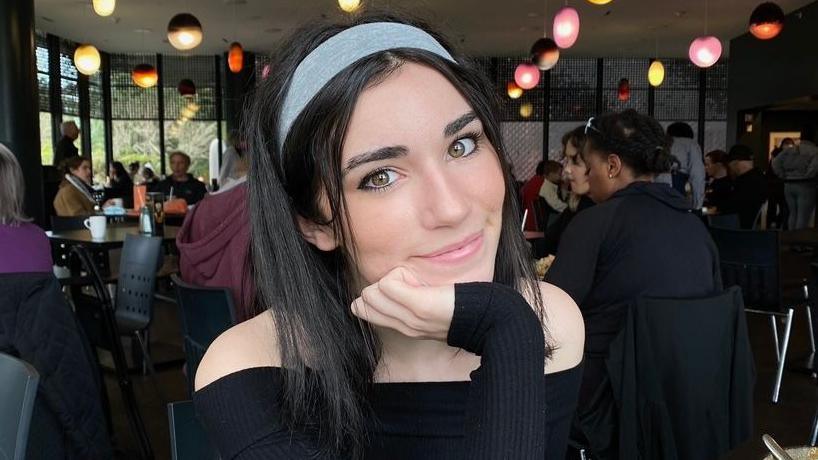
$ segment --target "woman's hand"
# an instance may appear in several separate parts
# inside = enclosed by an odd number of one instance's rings
[[[454,311],[454,285],[436,286],[428,286],[407,269],[398,266],[376,283],[364,288],[360,297],[352,303],[351,310],[354,315],[374,325],[393,329],[409,337],[420,339],[433,339],[446,342]]]

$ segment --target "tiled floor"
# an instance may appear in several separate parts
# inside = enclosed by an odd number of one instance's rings
[[[724,458],[732,460],[759,459],[764,458],[765,450],[760,440],[763,433],[769,433],[784,446],[802,445],[806,442],[812,418],[818,408],[818,386],[808,375],[792,371],[785,372],[781,393],[781,401],[776,405],[771,404],[770,397],[775,366],[774,350],[768,318],[752,316],[747,318],[758,373],[755,391],[755,432],[751,438]],[[170,459],[170,453],[166,401],[162,401],[147,377],[133,375],[135,390],[154,450],[157,459]],[[161,302],[157,304],[152,338],[154,359],[158,361],[177,360],[182,357],[180,331],[175,305]],[[123,412],[118,390],[111,375],[106,380],[113,410],[115,438],[120,458],[137,458],[135,442]],[[187,399],[184,376],[181,365],[159,366],[158,379],[160,390],[167,401],[177,401]],[[809,347],[804,311],[796,311],[793,334],[788,362],[794,363],[808,351]],[[802,256],[795,256],[787,265],[792,274],[799,274],[806,263]]]

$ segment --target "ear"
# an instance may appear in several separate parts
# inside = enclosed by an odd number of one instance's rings
[[[618,177],[622,171],[623,165],[621,159],[618,155],[614,154],[610,154],[607,159],[608,175],[609,177],[614,178]]]
[[[337,239],[334,232],[330,226],[318,224],[311,220],[305,218],[299,215],[297,218],[299,229],[304,239],[322,251],[327,252],[334,250],[339,246]]]

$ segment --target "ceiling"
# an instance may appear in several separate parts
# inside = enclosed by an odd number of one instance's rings
[[[91,0],[35,0],[36,28],[79,42],[89,42],[108,52],[180,53],[168,45],[165,32],[169,18],[182,11],[196,15],[204,27],[204,41],[193,54],[213,54],[225,51],[229,42],[239,40],[248,51],[265,52],[272,50],[281,39],[300,24],[321,17],[343,20],[345,14],[338,8],[336,0],[118,0],[115,14],[106,18],[96,16],[91,7]],[[707,0],[616,0],[605,6],[593,5],[584,0],[550,0],[549,19],[564,1],[579,10],[581,20],[581,31],[576,46],[563,52],[563,56],[651,56],[657,53],[661,56],[686,56],[690,40],[704,33],[705,21],[704,7]],[[543,32],[546,0],[363,0],[364,6],[408,12],[425,19],[434,25],[469,54],[484,56],[520,56],[526,54],[530,46]],[[745,32],[750,13],[761,0],[710,0],[709,5],[708,33],[719,36],[728,54],[729,40]],[[812,0],[777,0],[787,14],[808,4]]]

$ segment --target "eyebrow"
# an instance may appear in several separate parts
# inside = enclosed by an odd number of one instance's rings
[[[342,172],[342,176],[346,176],[352,170],[362,165],[367,163],[402,157],[408,155],[408,148],[403,145],[392,146],[384,147],[357,155],[351,158],[344,167]],[[477,118],[476,114],[472,110],[447,124],[443,131],[444,137],[451,137]]]

